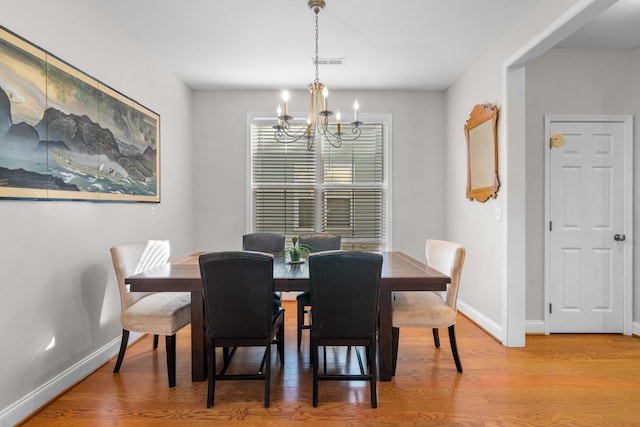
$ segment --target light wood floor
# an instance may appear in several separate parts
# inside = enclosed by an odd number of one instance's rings
[[[311,406],[311,371],[308,361],[308,330],[304,334],[302,352],[297,352],[295,334],[295,302],[286,302],[286,368],[281,368],[273,351],[271,408],[263,408],[263,383],[258,381],[229,381],[217,383],[214,409],[206,408],[206,382],[192,384],[190,376],[189,328],[178,333],[177,370],[177,387],[172,390],[167,387],[164,343],[152,351],[151,336],[145,337],[129,348],[119,375],[112,375],[113,359],[25,422],[24,426],[189,426],[211,424],[284,425],[288,424],[327,425],[549,426],[619,426],[640,425],[640,338],[620,335],[573,335],[527,336],[527,348],[505,348],[467,319],[460,315],[457,327],[458,342],[464,372],[458,375],[451,355],[446,329],[441,332],[442,348],[435,350],[430,330],[402,329],[397,374],[393,381],[379,383],[378,409],[371,409],[367,384],[360,382],[320,382],[319,407]],[[260,359],[256,354],[242,353],[233,361],[239,365]],[[346,353],[334,354],[330,350],[328,359],[346,360]]]

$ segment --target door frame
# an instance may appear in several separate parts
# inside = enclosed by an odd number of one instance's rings
[[[633,248],[634,244],[633,223],[633,115],[583,115],[553,114],[544,116],[545,170],[545,217],[544,226],[545,230],[544,257],[545,262],[544,271],[544,334],[550,334],[549,323],[550,269],[550,250],[549,246],[550,232],[548,225],[550,221],[550,154],[549,143],[551,136],[549,131],[551,122],[599,122],[622,123],[624,127],[624,140],[623,144],[624,156],[623,164],[624,168],[623,174],[624,184],[623,194],[624,198],[624,232],[626,239],[624,245],[623,300],[623,335],[631,335],[633,323]]]

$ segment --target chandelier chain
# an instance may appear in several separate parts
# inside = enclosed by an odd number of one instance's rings
[[[318,16],[318,12],[316,9],[315,18],[315,78],[314,82],[317,83],[319,82],[319,33]]]

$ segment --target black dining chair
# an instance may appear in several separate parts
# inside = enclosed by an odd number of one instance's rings
[[[268,232],[257,232],[243,235],[242,242],[242,249],[246,251],[255,251],[269,253],[275,256],[279,256],[284,249],[286,236],[284,234]],[[273,306],[275,312],[281,307],[281,297],[278,292],[274,292],[273,297]]]
[[[310,233],[298,236],[298,243],[307,247],[311,253],[333,250],[337,250],[341,249],[341,236],[337,234],[327,233]],[[311,301],[310,292],[301,292],[296,296],[297,304],[297,348],[301,348],[302,333],[303,329],[310,329],[311,319]],[[305,315],[308,321],[305,324]]]
[[[204,309],[205,307],[208,365],[208,388],[207,405],[210,409],[214,405],[215,386],[216,380],[265,380],[264,407],[269,407],[270,395],[271,345],[276,342],[281,365],[284,365],[284,308],[273,313],[272,304],[274,287],[273,276],[273,255],[265,253],[239,251],[204,254],[198,257],[203,285]],[[227,374],[227,370],[238,347],[265,347],[258,372]],[[223,362],[220,371],[216,370],[216,347],[223,348]],[[226,352],[229,348],[233,349],[230,354]]]
[[[256,251],[275,254],[279,254],[285,247],[285,242],[286,236],[283,234],[267,232],[257,232],[243,235],[242,245],[242,249],[248,251]]]
[[[379,288],[383,259],[381,254],[367,252],[347,251],[332,251],[309,255],[309,269],[311,300],[313,311],[313,319],[310,330],[311,352],[313,368],[313,407],[318,406],[318,381],[323,380],[364,380],[370,382],[371,407],[377,408],[377,390],[376,341],[378,326]],[[363,365],[359,350],[356,348],[360,373],[351,375],[347,369],[342,369],[335,373],[328,373],[326,352],[324,356],[324,367],[321,375],[319,364],[319,348],[328,346],[364,346],[366,350],[368,373]]]

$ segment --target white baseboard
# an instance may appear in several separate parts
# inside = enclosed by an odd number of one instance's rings
[[[120,336],[78,362],[9,406],[0,411],[0,427],[10,427],[15,425],[29,416],[56,397],[74,385],[88,376],[118,354],[121,340]],[[129,340],[129,346],[144,335],[131,332]]]
[[[527,320],[525,324],[525,333],[530,334],[544,334],[546,333],[545,328],[545,324],[543,320]]]
[[[545,328],[545,324],[543,320],[526,320],[526,333],[533,334],[546,334]],[[640,322],[636,321],[632,323],[632,334],[640,337]]]
[[[459,299],[458,298],[457,306],[459,311],[478,325],[491,335],[495,337],[498,341],[502,342],[502,327],[487,317]]]

